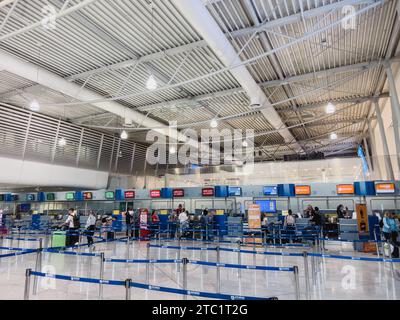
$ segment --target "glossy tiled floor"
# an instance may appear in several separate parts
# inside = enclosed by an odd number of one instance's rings
[[[400,299],[400,280],[393,279],[390,263],[384,263],[344,260],[316,259],[314,266],[309,257],[310,293],[312,299]],[[275,296],[281,299],[296,299],[293,273],[272,271],[242,270],[221,268],[220,285],[221,292],[226,294],[265,297]],[[0,299],[23,299],[24,294],[25,270],[29,268],[35,269],[36,253],[20,256],[0,259]],[[81,257],[50,253],[43,253],[42,272],[81,277],[100,278],[100,259],[96,257]],[[38,291],[36,295],[31,294],[30,299],[99,299],[99,285],[58,280],[41,277],[38,281]],[[292,267],[299,266],[301,299],[306,299],[306,285],[303,257],[272,256],[241,254],[241,263],[248,265]],[[209,266],[188,265],[188,289],[215,293],[217,289],[217,268]],[[128,250],[127,244],[122,242],[111,242],[96,245],[96,252],[104,252],[107,258],[147,259],[147,242],[133,242]],[[182,267],[174,264],[157,264],[149,266],[149,284],[174,288],[182,288]],[[131,279],[135,282],[146,283],[146,264],[105,263],[104,280],[120,280]],[[216,262],[216,251],[191,251],[168,249],[150,248],[150,259],[171,259],[188,257],[189,259]],[[139,289],[132,289],[132,299],[158,299],[179,300],[184,298],[179,295]],[[103,285],[103,299],[125,299],[125,287]],[[346,255],[359,256],[351,247],[327,243],[326,248],[328,252]],[[30,241],[3,240],[3,245],[22,248],[34,248],[38,243]],[[234,252],[221,252],[221,262],[238,264],[238,254]],[[268,251],[287,252],[302,252],[301,248],[283,249],[268,248]],[[200,246],[202,244],[182,241],[181,245]],[[162,244],[177,245],[176,241]],[[227,243],[220,247],[233,247]],[[200,299],[194,296],[187,299]],[[1,254],[11,252],[2,250]],[[87,247],[81,251],[88,251]],[[373,256],[366,254],[360,255]]]

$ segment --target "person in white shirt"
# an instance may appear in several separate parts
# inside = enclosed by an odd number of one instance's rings
[[[88,245],[89,247],[93,246],[94,243],[93,238],[95,228],[97,220],[95,215],[94,212],[90,212],[88,218],[86,222],[86,226],[85,226],[87,238]]]
[[[67,238],[68,240],[67,246],[80,244],[79,243],[79,234],[77,234],[79,231],[79,227],[76,226],[76,218],[77,220],[75,209],[71,208],[69,211],[68,217],[63,225],[68,227],[69,230]]]
[[[187,228],[189,223],[188,222],[188,218],[189,220],[187,213],[184,211],[183,211],[179,214],[178,219],[180,223],[181,229],[181,235],[183,234],[185,229]]]
[[[4,225],[3,224],[3,210],[0,210],[0,226]]]

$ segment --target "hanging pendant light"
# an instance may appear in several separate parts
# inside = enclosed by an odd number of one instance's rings
[[[123,130],[121,133],[120,138],[123,140],[127,140],[128,138],[128,132],[127,134],[126,130]]]

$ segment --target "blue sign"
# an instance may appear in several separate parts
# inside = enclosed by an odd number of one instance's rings
[[[277,211],[277,204],[276,200],[257,200],[256,199],[255,204],[260,205],[260,211],[263,213],[276,213]]]
[[[359,157],[360,157],[362,161],[363,171],[365,176],[367,176],[369,172],[368,162],[367,161],[364,152],[363,148],[360,146],[359,145],[357,153]]]
[[[234,196],[238,197],[242,196],[242,188],[240,187],[230,187],[229,186],[228,191],[230,197],[236,197]]]
[[[263,194],[266,195],[278,195],[278,189],[277,185],[272,185],[274,186],[270,185],[272,186],[264,186],[263,189]]]

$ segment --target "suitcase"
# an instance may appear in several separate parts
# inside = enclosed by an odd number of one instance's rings
[[[52,235],[52,246],[53,248],[64,247],[66,246],[66,238],[67,240],[66,232],[64,231],[54,231]]]
[[[115,236],[115,233],[113,232],[107,232],[107,240],[114,240]]]

